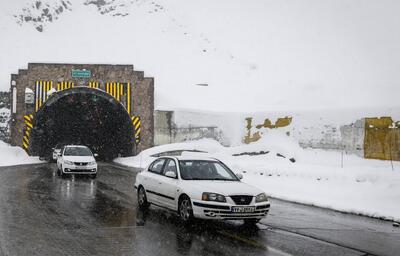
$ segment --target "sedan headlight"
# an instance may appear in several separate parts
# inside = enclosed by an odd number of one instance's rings
[[[74,165],[74,162],[68,160],[64,160],[64,162],[65,164]]]
[[[264,202],[268,201],[268,198],[266,194],[264,193],[262,193],[258,195],[257,194],[255,202],[257,203]]]
[[[225,196],[215,193],[205,192],[202,195],[202,200],[205,201],[209,201],[222,202],[226,202],[226,200]]]
[[[92,165],[96,164],[96,161],[92,161],[87,163],[89,164],[87,165]]]

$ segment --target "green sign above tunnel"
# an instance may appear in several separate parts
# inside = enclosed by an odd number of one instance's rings
[[[89,70],[72,70],[71,73],[72,73],[72,77],[75,78],[87,78],[91,77],[91,71]]]

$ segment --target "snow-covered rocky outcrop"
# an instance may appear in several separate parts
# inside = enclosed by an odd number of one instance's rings
[[[41,0],[37,0],[28,3],[18,12],[13,16],[16,18],[16,22],[20,25],[27,24],[33,25],[37,31],[42,32],[44,28],[47,24],[59,19],[59,17],[65,13],[65,12],[72,11],[72,5],[70,1],[64,0],[53,0],[47,1]]]
[[[21,25],[28,24],[33,26],[37,31],[42,32],[48,24],[58,20],[60,16],[72,11],[74,7],[78,8],[84,6],[89,7],[94,6],[99,13],[103,15],[120,16],[122,17],[130,14],[132,8],[145,6],[150,13],[162,11],[164,7],[154,1],[146,0],[98,0],[74,1],[73,2],[66,0],[35,0],[25,3],[27,4],[14,14],[17,24]]]

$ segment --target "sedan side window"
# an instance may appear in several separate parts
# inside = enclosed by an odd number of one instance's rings
[[[166,159],[159,159],[155,161],[154,161],[152,165],[149,170],[151,172],[159,174],[162,174],[163,167],[165,160]]]
[[[175,176],[177,176],[177,170],[175,161],[171,159],[169,159],[164,169],[163,174],[165,175],[166,172],[171,171],[175,173]]]

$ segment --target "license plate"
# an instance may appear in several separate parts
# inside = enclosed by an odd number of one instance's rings
[[[256,207],[232,207],[232,212],[235,213],[249,213],[254,212],[255,208]]]

